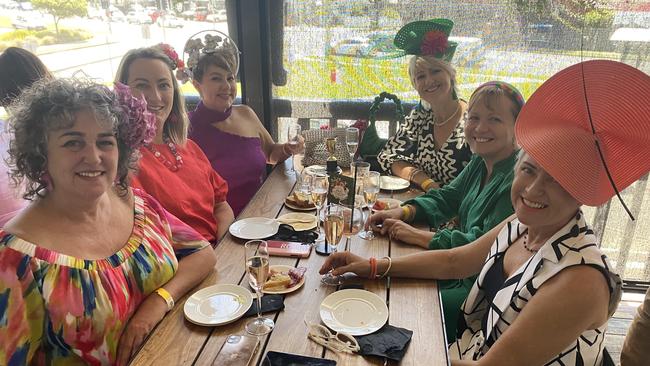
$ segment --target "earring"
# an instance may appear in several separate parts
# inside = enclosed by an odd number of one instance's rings
[[[44,171],[41,175],[40,178],[39,183],[41,183],[45,188],[48,192],[50,192],[54,189],[53,184],[51,176],[48,171]]]

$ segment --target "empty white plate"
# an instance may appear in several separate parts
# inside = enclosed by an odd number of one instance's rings
[[[410,185],[409,181],[406,180],[399,177],[393,176],[380,176],[380,188],[383,190],[390,190],[388,191],[397,190],[407,189]]]
[[[184,305],[184,313],[186,318],[191,322],[199,325],[212,326],[227,324],[239,319],[250,307],[253,301],[253,297],[250,291],[243,287],[232,284],[219,284],[201,289],[188,298]]]
[[[338,332],[343,332],[354,336],[370,334],[381,328],[388,321],[388,309],[384,300],[372,292],[356,289],[346,289],[334,292],[325,298],[321,304],[320,309],[320,316],[323,322],[331,329]]]
[[[236,237],[247,240],[262,239],[269,237],[277,233],[279,228],[279,224],[276,220],[262,217],[253,217],[240,220],[233,223],[229,228],[230,234]]]

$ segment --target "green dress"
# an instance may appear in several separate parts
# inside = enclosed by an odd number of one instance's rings
[[[421,196],[404,202],[417,207],[414,223],[426,223],[431,227],[435,228],[457,216],[459,224],[453,228],[445,228],[437,231],[429,244],[429,249],[448,249],[464,245],[473,241],[494,227],[514,212],[510,196],[511,187],[514,175],[514,165],[516,161],[516,152],[507,158],[495,164],[490,180],[482,187],[482,182],[487,173],[487,169],[482,158],[474,154],[469,163],[455,179],[447,185],[438,189],[433,189]],[[439,281],[442,299],[448,342],[453,342],[456,338],[457,321],[461,306],[468,294],[477,276],[472,276],[464,279]]]

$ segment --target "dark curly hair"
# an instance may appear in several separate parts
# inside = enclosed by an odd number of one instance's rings
[[[128,191],[128,176],[130,171],[135,170],[139,156],[137,148],[127,145],[117,132],[122,124],[129,123],[127,114],[117,102],[115,94],[105,86],[87,80],[69,79],[48,80],[44,79],[33,84],[30,89],[26,89],[12,105],[12,114],[9,119],[10,130],[13,138],[10,143],[8,163],[11,170],[10,175],[13,180],[14,185],[18,186],[24,182],[26,188],[25,199],[32,200],[37,197],[44,197],[47,184],[43,177],[47,169],[47,152],[48,134],[52,131],[73,126],[77,112],[90,110],[101,124],[110,128],[116,133],[118,152],[118,160],[116,186],[119,195],[125,195]]]

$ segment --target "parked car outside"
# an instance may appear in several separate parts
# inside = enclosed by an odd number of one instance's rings
[[[381,59],[398,57],[403,55],[402,51],[397,49],[393,44],[394,34],[385,32],[375,32],[365,36],[358,36],[342,40],[330,46],[326,52],[326,55],[366,58],[374,58]],[[450,36],[449,41],[457,42],[458,44],[452,63],[457,66],[472,67],[483,61],[482,38],[474,37]]]
[[[193,20],[195,16],[195,11],[193,10],[186,10],[180,13],[180,17],[183,19],[189,20]]]
[[[129,23],[136,24],[151,24],[153,23],[151,17],[145,13],[141,12],[131,11],[127,13],[126,18]]]
[[[207,21],[215,23],[218,22],[223,22],[227,21],[227,13],[225,9],[222,9],[212,14],[208,14],[206,18]]]
[[[37,12],[25,12],[18,15],[14,18],[12,22],[12,26],[16,29],[38,30],[42,30],[46,29],[46,22],[43,16]]]
[[[184,25],[184,21],[181,19],[170,14],[168,15],[163,15],[157,18],[157,24],[162,27],[169,28],[182,28]]]
[[[196,7],[194,15],[194,20],[199,21],[206,21],[206,18],[208,14],[208,10],[207,7]]]
[[[123,23],[127,22],[127,21],[126,17],[122,11],[116,8],[114,9],[109,9],[109,21],[114,22],[119,22]]]

